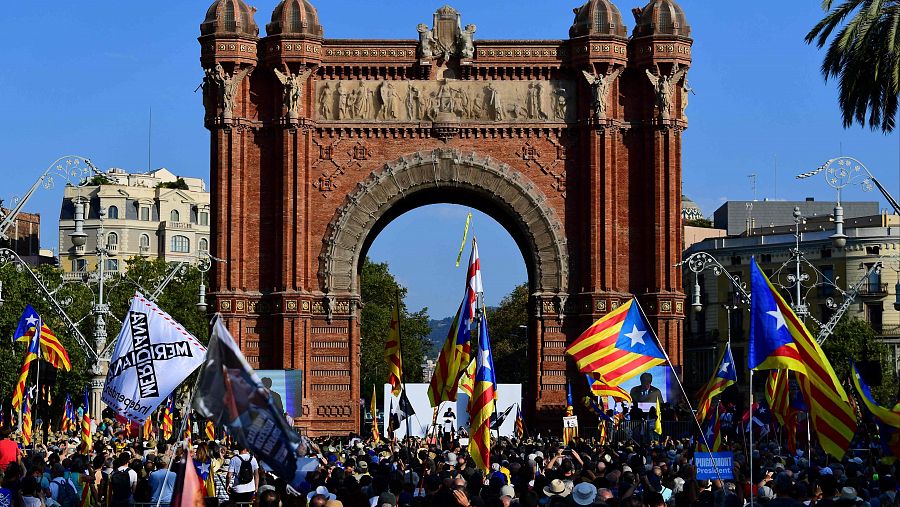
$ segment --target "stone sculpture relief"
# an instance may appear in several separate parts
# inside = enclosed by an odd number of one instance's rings
[[[647,68],[645,72],[655,90],[656,96],[656,104],[659,111],[659,118],[663,120],[669,120],[671,115],[670,112],[675,86],[685,75],[688,69],[687,67],[681,67],[676,62],[673,66],[669,75],[663,74],[657,70],[658,76],[653,73]]]
[[[286,73],[282,73],[279,69],[275,68],[274,71],[278,80],[282,84],[284,105],[287,111],[289,118],[295,119],[299,117],[304,84],[314,69],[307,69],[300,73],[293,74],[286,68]]]
[[[421,23],[416,27],[419,34],[418,56],[423,59],[434,58],[448,59],[452,57],[458,57],[466,59],[474,58],[475,52],[474,37],[477,27],[473,24],[466,25],[465,30],[461,29],[460,17],[459,13],[451,7],[445,6],[435,12],[433,18],[433,28]]]
[[[600,74],[594,75],[585,71],[582,71],[586,79],[592,90],[592,102],[591,104],[593,117],[597,119],[606,119],[609,106],[609,92],[612,84],[622,71],[622,67],[617,67],[607,74]]]
[[[575,83],[560,81],[529,81],[477,82],[446,79],[438,81],[377,81],[339,82],[322,81],[316,82],[317,112],[319,121],[413,121],[435,121],[439,113],[445,120],[449,114],[461,121],[509,122],[552,122],[575,121],[570,106]]]
[[[430,58],[434,56],[434,52],[436,45],[436,41],[434,37],[433,32],[426,24],[420,24],[416,27],[419,34],[419,45],[418,52],[420,58]]]
[[[694,93],[693,88],[689,85],[686,75],[682,84],[681,107],[681,114],[682,118],[685,122],[689,120],[686,114],[686,110],[688,106],[689,99],[689,95]]]
[[[475,49],[474,44],[474,35],[477,28],[475,24],[470,24],[465,27],[465,30],[460,32],[459,37],[460,55],[462,58],[469,59],[474,58]]]
[[[227,73],[219,62],[215,67],[205,69],[205,74],[203,82],[203,88],[204,102],[208,112],[215,112],[217,108],[221,109],[223,118],[231,118],[233,113],[234,99],[243,79],[252,71],[253,67],[246,67],[233,74]]]
[[[554,112],[554,116],[556,120],[565,121],[568,116],[568,93],[565,88],[560,87],[553,90],[553,98],[552,105]]]

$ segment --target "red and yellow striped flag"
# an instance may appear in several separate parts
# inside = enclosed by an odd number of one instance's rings
[[[795,371],[800,387],[808,406],[812,425],[824,450],[829,454],[839,459],[843,458],[857,429],[857,421],[847,395],[820,346],[754,261],[751,265],[751,320],[748,361],[751,368],[756,370],[767,369],[783,369]]]
[[[469,360],[469,346],[463,347],[458,346],[458,342],[461,314],[463,307],[461,303],[440,352],[428,389],[428,394],[431,406],[437,407],[444,401],[456,401],[460,378]]]
[[[392,386],[392,395],[399,396],[402,389],[402,364],[401,349],[400,326],[400,313],[399,294],[397,294],[397,299],[391,310],[390,330],[388,338],[385,344],[385,357],[388,367],[388,383]]]
[[[482,472],[487,473],[490,468],[490,460],[491,438],[490,432],[491,424],[491,416],[494,412],[496,393],[495,376],[487,326],[486,317],[482,317],[479,323],[479,333],[476,371],[474,379],[474,394],[469,404],[470,428],[470,438],[468,448],[469,453],[475,464]]]
[[[43,323],[41,325],[41,333],[39,339],[42,358],[49,363],[55,368],[67,371],[71,371],[71,361],[66,350],[57,337],[47,325]],[[28,332],[16,341],[25,341],[34,337],[34,328]]]
[[[468,365],[461,375],[459,381],[459,389],[462,389],[469,397],[470,402],[474,396],[474,392],[476,364],[475,359],[471,359]]]
[[[600,378],[596,378],[588,373],[587,378],[592,394],[603,398],[605,406],[606,398],[610,397],[617,401],[632,403],[631,394],[620,386],[612,386],[606,383]]]
[[[142,431],[142,437],[144,440],[148,440],[151,438],[153,430],[152,422],[152,418],[148,417],[145,421]]]
[[[207,419],[205,427],[205,434],[208,441],[215,441],[215,428],[213,422]]]
[[[84,397],[84,407],[81,425],[81,431],[82,449],[85,454],[89,454],[93,448],[93,443],[92,439],[90,410],[89,399],[87,388],[85,388]]]
[[[25,386],[30,369],[30,363],[38,359],[40,353],[39,340],[32,335],[32,339],[29,341],[24,360],[17,383],[14,388],[12,400],[12,405],[14,409],[20,409],[22,405],[23,399],[25,392]]]
[[[22,444],[27,447],[31,445],[32,437],[32,429],[33,421],[32,423],[31,404],[27,396],[24,401],[22,431]]]
[[[770,409],[775,416],[779,423],[783,426],[788,419],[790,407],[789,370],[770,370],[766,383],[765,396]]]
[[[618,385],[658,365],[666,363],[666,356],[659,347],[649,324],[644,317],[637,300],[633,298],[598,320],[567,347],[566,353],[574,359],[580,372],[600,375],[610,385]]]
[[[170,396],[164,408],[161,426],[161,431],[164,439],[168,441],[172,437],[173,429],[174,398]]]
[[[373,383],[373,387],[372,396],[370,402],[370,411],[372,419],[372,433],[374,442],[378,443],[381,439],[380,436],[378,419],[377,414],[377,406],[376,389]]]

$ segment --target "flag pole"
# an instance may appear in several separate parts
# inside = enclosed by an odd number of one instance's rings
[[[709,450],[712,451],[705,433],[699,422],[694,415],[694,409],[689,400],[685,390],[666,350],[663,346],[654,328],[650,323],[648,317],[635,296],[634,302],[638,308],[659,349],[663,354],[670,368],[683,396],[685,401],[691,410],[692,414],[691,418],[694,422],[704,443]],[[712,459],[712,463],[717,477],[719,481],[724,483],[722,480],[718,465],[716,464],[716,460]],[[657,417],[661,417],[661,414],[657,414]]]
[[[40,390],[40,364],[41,360],[40,343],[38,343],[38,354],[36,360],[35,400],[34,409],[34,416],[32,419],[32,432],[33,436],[32,441],[32,449],[35,449],[35,441],[37,440],[37,436],[34,431],[36,421],[40,416],[40,399],[41,395]],[[39,333],[37,336],[38,342],[40,339]],[[36,334],[40,331],[36,329]]]
[[[754,370],[750,367],[749,372],[749,431],[747,431],[749,440],[748,450],[748,454],[750,477],[750,496],[749,501],[750,507],[753,507],[754,503],[753,496],[753,448],[752,450],[753,442],[753,372]]]
[[[397,310],[397,324],[398,346],[401,358],[400,371],[399,370],[402,389],[401,394],[401,402],[406,389],[405,375],[403,374],[402,349],[402,335],[400,295],[399,286],[395,294],[396,300],[395,302]],[[411,438],[410,431],[410,418],[408,415],[405,419],[406,423],[406,436],[405,440],[407,445],[407,450],[409,450],[409,443]]]

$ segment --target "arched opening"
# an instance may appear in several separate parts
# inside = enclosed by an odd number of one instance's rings
[[[565,343],[560,316],[568,298],[568,252],[562,223],[540,189],[520,172],[490,158],[453,149],[443,149],[416,153],[385,165],[383,169],[374,172],[351,192],[330,223],[320,257],[319,278],[327,298],[360,298],[360,270],[375,239],[392,221],[409,211],[434,203],[455,204],[474,208],[490,216],[508,232],[523,257],[528,279],[528,324],[526,336],[532,353],[528,363],[530,383],[523,391],[526,410],[558,402],[559,393],[565,391],[564,358],[556,355],[543,356],[545,344],[554,349]]]
[[[498,382],[528,384],[528,339],[527,334],[528,271],[520,247],[504,227],[488,215],[469,207],[452,204],[432,204],[415,208],[394,219],[379,231],[362,256],[359,273],[363,303],[368,304],[365,299],[367,283],[365,262],[386,263],[391,274],[407,291],[405,301],[407,311],[411,314],[427,309],[428,334],[424,336],[424,349],[415,363],[406,368],[417,368],[413,377],[428,383],[429,369],[428,360],[435,362],[442,344],[451,328],[455,314],[464,295],[466,276],[472,238],[477,235],[484,288],[484,304],[488,309],[490,333]],[[468,212],[473,214],[465,247],[457,268],[456,261]],[[368,324],[363,320],[360,324],[364,327]]]

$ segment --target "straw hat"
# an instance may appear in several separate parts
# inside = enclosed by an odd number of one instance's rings
[[[566,497],[571,493],[572,489],[562,481],[558,479],[553,479],[549,485],[543,488],[543,492],[547,497],[557,496]]]

